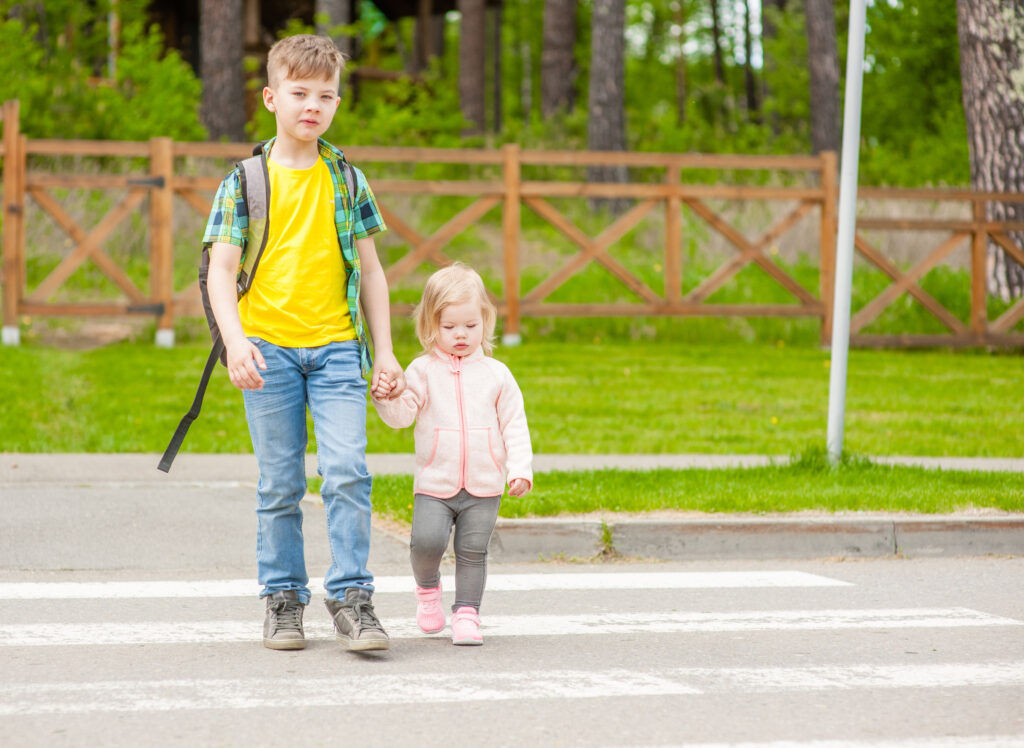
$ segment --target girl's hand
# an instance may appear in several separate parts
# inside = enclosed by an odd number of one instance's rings
[[[378,376],[376,385],[372,388],[371,395],[376,400],[383,400],[388,398],[395,386],[395,382],[392,381],[386,372],[381,372]]]
[[[531,490],[531,483],[525,479],[521,478],[518,478],[511,481],[509,485],[509,496],[523,496]]]

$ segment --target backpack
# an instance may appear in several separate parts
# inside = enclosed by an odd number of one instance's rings
[[[262,142],[254,148],[253,155],[237,164],[242,194],[248,216],[247,247],[236,283],[237,296],[240,300],[250,289],[269,234],[269,174]],[[205,314],[211,334],[212,344],[191,408],[180,421],[158,465],[159,471],[168,472],[192,423],[198,417],[208,384],[217,361],[226,366],[226,350],[214,316],[208,293],[209,248],[204,245],[199,270],[199,287]],[[350,210],[355,205],[356,183],[353,168],[347,161],[338,159],[348,189]]]

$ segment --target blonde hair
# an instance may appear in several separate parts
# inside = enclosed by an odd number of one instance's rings
[[[267,62],[268,84],[272,88],[278,86],[282,78],[289,78],[294,80],[314,78],[329,80],[338,76],[345,66],[344,57],[330,38],[311,34],[301,34],[284,38],[276,42],[269,50]]]
[[[483,327],[482,349],[487,356],[492,354],[497,311],[486,290],[481,277],[477,272],[460,262],[456,262],[431,274],[424,288],[423,296],[413,312],[417,336],[426,353],[432,351],[439,336],[441,315],[446,307],[475,301],[480,304]]]

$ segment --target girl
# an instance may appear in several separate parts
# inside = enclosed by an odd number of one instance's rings
[[[459,262],[433,273],[413,314],[418,337],[425,351],[407,367],[405,392],[390,401],[391,381],[384,379],[373,391],[374,403],[385,423],[399,429],[417,422],[414,433],[416,460],[410,555],[416,586],[418,627],[426,633],[437,633],[445,627],[445,614],[441,606],[440,565],[453,526],[456,563],[456,592],[452,620],[452,638],[455,645],[481,645],[479,609],[485,584],[487,547],[496,521],[507,474],[510,496],[524,496],[532,487],[532,451],[521,391],[508,368],[491,357],[496,311],[478,274]]]

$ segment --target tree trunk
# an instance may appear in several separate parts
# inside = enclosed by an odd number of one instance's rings
[[[749,121],[760,122],[758,94],[752,61],[753,42],[751,32],[751,19],[750,0],[744,0],[744,38],[746,98]]]
[[[685,17],[684,0],[676,0],[673,9],[674,24],[678,30],[675,72],[675,92],[677,125],[681,127],[685,124],[688,93],[687,76],[687,62],[684,49],[685,39]]]
[[[200,68],[203,87],[201,118],[208,131],[208,137],[212,140],[225,139],[242,142],[245,138],[245,78],[243,60],[243,0],[200,0]]]
[[[432,22],[434,17],[432,0],[418,0],[417,13],[413,34],[413,73],[421,73],[428,66],[430,58],[436,56],[437,52],[433,48]]]
[[[839,92],[839,70],[833,0],[804,0],[810,82],[811,139],[813,152],[817,153],[828,150],[838,151],[840,146]]]
[[[762,46],[763,54],[761,100],[768,101],[771,95],[769,80],[778,70],[778,63],[773,54],[768,53],[770,42],[775,40],[778,33],[773,16],[773,11],[784,15],[786,10],[787,0],[766,0],[762,5],[761,19],[762,23]],[[780,118],[777,111],[773,111],[768,117],[774,134],[778,136],[781,132]]]
[[[446,18],[444,13],[434,13],[425,22],[421,16],[417,17],[414,39],[414,58],[422,63],[422,69],[430,66],[432,60],[436,59],[443,63],[445,47],[444,39]],[[420,8],[426,3],[432,4],[431,0],[420,0]]]
[[[503,34],[503,5],[498,5],[487,10],[490,15],[491,39],[490,49],[491,53],[492,83],[491,91],[492,95],[492,131],[499,134],[502,130],[503,116],[502,100],[503,96],[503,77],[502,64],[503,46],[502,42]]]
[[[315,0],[316,30],[318,34],[330,36],[336,47],[342,52],[347,62],[353,55],[353,40],[348,34],[338,33],[332,33],[339,26],[351,24],[353,20],[351,16],[351,8],[349,0]],[[346,92],[347,76],[342,75],[339,84],[339,94],[345,98]],[[349,107],[353,102],[349,100]]]
[[[725,87],[725,80],[723,56],[721,41],[721,28],[719,6],[719,0],[710,0],[710,4],[712,20],[713,50],[713,54],[715,78],[716,83],[721,87]]]
[[[999,0],[958,0],[958,19],[963,99],[967,128],[972,186],[977,191],[1024,192],[1024,14],[1024,3]],[[988,249],[988,292],[1006,301],[1024,295],[1024,269],[1010,258],[1001,247],[990,241]],[[989,220],[1024,222],[1024,203],[996,203],[988,206]],[[1024,246],[1024,232],[1013,232],[1010,237],[1018,247]]]
[[[593,0],[592,41],[588,104],[588,148],[593,150],[625,151],[624,94],[625,0]],[[626,166],[590,166],[588,170],[588,181],[603,182],[626,182],[628,178]],[[611,204],[612,212],[620,212],[628,202],[624,199],[616,199]],[[601,205],[605,201],[591,201],[592,208]]]
[[[459,42],[459,66],[458,83],[460,106],[464,117],[470,124],[465,134],[478,134],[483,132],[485,125],[485,0],[458,0],[457,7],[461,15]]]
[[[352,24],[350,0],[315,0],[316,30],[318,34],[330,36],[339,50],[349,59],[352,55],[352,40],[348,34],[332,33],[335,27]]]
[[[542,114],[546,117],[570,111],[575,103],[575,80],[574,47],[576,39],[576,0],[545,0],[543,19],[543,42],[541,64],[541,102]]]

